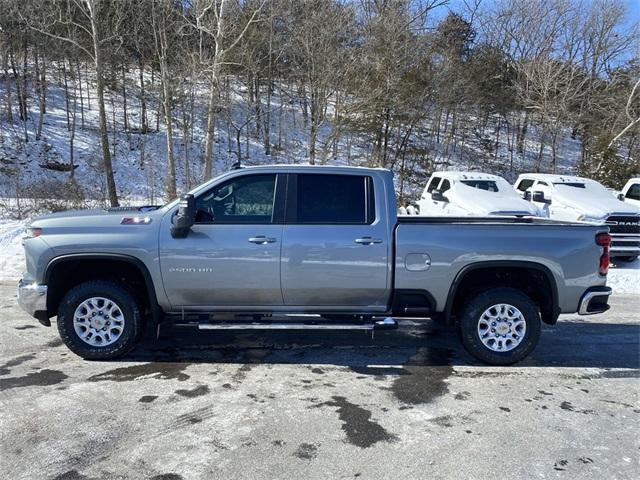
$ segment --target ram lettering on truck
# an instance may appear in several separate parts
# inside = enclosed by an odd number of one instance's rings
[[[517,217],[472,218],[440,217],[397,217],[392,173],[386,170],[342,167],[262,166],[235,170],[217,177],[167,205],[153,209],[111,209],[60,213],[37,218],[30,224],[24,242],[27,268],[18,290],[20,305],[47,327],[55,315],[62,340],[73,352],[87,359],[112,359],[128,353],[137,343],[144,329],[163,321],[196,322],[199,329],[316,329],[366,329],[393,328],[402,317],[418,317],[446,322],[458,330],[464,347],[477,358],[492,364],[511,364],[529,355],[538,341],[542,322],[554,325],[560,313],[594,314],[607,310],[611,289],[606,286],[610,237],[606,226]]]

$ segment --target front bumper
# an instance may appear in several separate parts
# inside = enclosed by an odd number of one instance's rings
[[[17,291],[18,303],[20,307],[30,315],[38,320],[42,324],[49,327],[51,324],[47,312],[47,286],[34,283],[27,283],[23,280],[20,280]]]
[[[612,293],[612,288],[603,286],[601,287],[591,287],[584,293],[579,304],[578,313],[581,315],[591,315],[606,312],[610,307],[608,304],[608,298]]]

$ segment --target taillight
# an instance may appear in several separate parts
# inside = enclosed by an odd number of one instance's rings
[[[603,247],[603,250],[600,258],[599,265],[599,274],[603,276],[607,275],[609,269],[610,261],[609,249],[611,244],[611,236],[607,233],[600,233],[596,235],[595,240],[597,245]]]

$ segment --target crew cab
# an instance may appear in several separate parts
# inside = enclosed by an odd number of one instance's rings
[[[624,202],[637,207],[640,208],[640,178],[631,178],[625,185],[618,196],[618,199]]]
[[[640,208],[617,199],[603,186],[594,180],[575,176],[543,174],[524,174],[519,176],[514,187],[523,197],[538,206],[549,218],[565,221],[580,221],[608,225],[612,236],[611,257],[617,260],[632,261],[640,254]]]
[[[606,286],[609,238],[607,226],[513,217],[478,218],[397,217],[393,176],[389,170],[342,167],[264,166],[232,170],[198,187],[179,199],[159,208],[121,208],[58,213],[33,219],[25,235],[26,271],[17,289],[20,306],[48,327],[54,315],[61,338],[72,351],[87,359],[111,359],[124,355],[136,345],[144,329],[166,322],[190,323],[201,329],[371,329],[394,327],[402,317],[432,318],[454,325],[469,353],[490,364],[509,364],[524,358],[536,347],[542,322],[555,324],[560,313],[594,314],[607,310],[611,289]]]
[[[477,172],[466,172],[445,171],[433,173],[429,179],[422,195],[418,202],[420,214],[425,216],[450,215],[454,216],[467,215],[477,216],[500,215],[509,215],[536,216],[540,215],[538,208],[529,202],[525,201],[516,193],[508,182],[500,176]]]

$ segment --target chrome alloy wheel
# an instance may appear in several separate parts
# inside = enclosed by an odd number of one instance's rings
[[[123,333],[125,319],[121,308],[112,300],[102,297],[92,297],[85,300],[76,308],[73,321],[74,329],[79,338],[91,346],[107,346],[117,341]]]
[[[485,346],[491,350],[497,352],[505,352],[515,349],[522,341],[526,332],[526,321],[522,313],[515,306],[508,304],[497,304],[486,309],[479,319],[477,330],[480,339]]]

